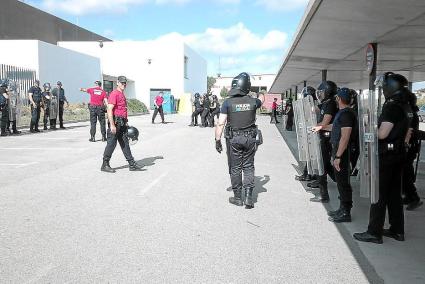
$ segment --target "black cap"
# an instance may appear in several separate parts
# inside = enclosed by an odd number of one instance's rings
[[[127,78],[124,76],[118,76],[118,82],[123,83],[127,83]]]
[[[94,82],[96,85],[101,86],[102,85],[101,81],[98,80]]]

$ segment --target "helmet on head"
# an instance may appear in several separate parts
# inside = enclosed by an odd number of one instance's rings
[[[350,104],[351,106],[355,106],[359,103],[357,101],[358,95],[358,94],[354,89],[350,89],[351,98],[351,102]]]
[[[317,100],[316,94],[316,90],[312,87],[311,86],[307,86],[302,89],[302,94],[304,98],[308,96],[312,96],[314,100]]]
[[[320,101],[323,101],[327,99],[331,98],[335,96],[338,90],[337,85],[332,81],[324,81],[318,86],[317,91],[317,96]]]
[[[194,97],[195,95],[195,98],[199,98],[200,96],[200,94],[199,93],[195,93]]]
[[[131,145],[133,145],[137,143],[139,135],[139,133],[138,129],[132,126],[129,126],[127,130],[127,137]]]
[[[43,89],[44,87],[45,91],[50,91],[51,87],[50,83],[47,82],[43,84]]]
[[[0,87],[7,88],[9,84],[9,80],[7,79],[3,79],[1,80],[0,81]]]
[[[408,81],[403,75],[392,73],[394,72],[387,72],[377,77],[375,81],[375,85],[378,87],[382,87],[383,95],[384,93],[385,98],[390,98],[397,94],[401,91],[408,86]]]
[[[232,80],[231,88],[235,90],[240,90],[242,93],[247,94],[249,93],[251,86],[250,76],[246,72],[242,72],[244,73],[241,73]]]

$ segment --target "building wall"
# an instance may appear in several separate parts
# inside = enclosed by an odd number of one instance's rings
[[[61,81],[65,90],[67,98],[70,102],[88,102],[88,97],[79,91],[80,87],[94,86],[94,81],[101,79],[100,59],[63,48],[58,46],[35,40],[5,40],[0,42],[2,49],[0,56],[0,63],[36,70],[38,80],[42,83],[49,82],[54,87],[56,82]]]
[[[55,44],[59,41],[88,41],[86,40],[97,41],[101,40],[106,41],[111,41],[109,39],[94,33],[33,7],[29,5],[16,0],[1,0],[0,19],[0,39],[35,39],[50,43]]]
[[[270,89],[273,83],[276,76],[276,74],[260,74],[256,75],[252,75],[251,78],[251,83],[252,87],[266,87],[266,91],[267,93]],[[211,90],[213,94],[219,96],[220,94],[221,89],[224,87],[230,90],[231,86],[231,83],[234,77],[221,77],[219,78],[215,78],[216,82]],[[235,74],[236,77],[239,74]]]
[[[195,52],[188,46],[184,44],[184,53],[188,58],[188,76],[184,79],[185,85],[184,89],[185,93],[205,93],[207,90],[207,63],[205,59]]]

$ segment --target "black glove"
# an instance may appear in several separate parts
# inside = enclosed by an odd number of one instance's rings
[[[215,146],[218,153],[221,153],[223,149],[222,146],[221,140],[215,140],[216,144],[216,146]]]

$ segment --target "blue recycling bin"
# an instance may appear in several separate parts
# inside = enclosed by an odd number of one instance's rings
[[[164,102],[163,106],[163,110],[165,114],[170,114],[175,113],[176,110],[175,105],[175,100],[173,94],[172,96],[170,92],[164,92],[163,96],[165,104]]]

